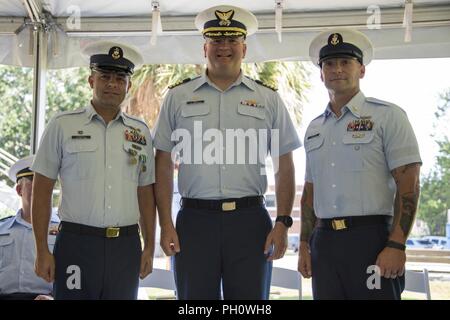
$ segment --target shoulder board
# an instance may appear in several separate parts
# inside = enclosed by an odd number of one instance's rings
[[[138,117],[125,113],[123,113],[124,116],[132,120],[137,121],[142,124],[146,126],[148,128],[149,128],[146,122],[142,119]]]
[[[274,86],[262,81],[257,79],[252,79],[257,83],[274,91],[277,91],[278,89],[278,88]]]
[[[0,219],[0,222],[3,222],[9,219],[14,217],[14,215],[10,216],[8,216]]]
[[[311,120],[311,122],[319,119],[323,117],[324,117],[324,113],[319,114],[318,116]]]
[[[186,79],[175,82],[175,83],[168,86],[169,89],[172,89],[180,85],[188,82],[192,80],[191,78],[186,78]]]
[[[389,102],[381,100],[371,97],[366,97],[365,101],[370,102],[376,104],[388,106],[393,106],[393,104]]]
[[[79,108],[79,109],[67,111],[61,112],[59,113],[54,117],[58,118],[62,116],[74,114],[80,114],[85,112],[86,110],[86,108]]]

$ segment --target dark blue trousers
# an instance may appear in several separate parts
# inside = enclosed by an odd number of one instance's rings
[[[202,209],[182,208],[178,214],[176,224],[181,250],[175,257],[175,276],[178,299],[194,299],[217,300],[222,298],[221,291],[222,286],[224,299],[263,300],[269,297],[272,263],[267,261],[267,257],[264,253],[264,245],[268,234],[272,228],[272,222],[269,214],[263,206],[254,207],[225,212]]]
[[[404,286],[404,276],[391,279],[380,277],[379,288],[368,289],[375,284],[370,278],[375,272],[367,272],[368,267],[375,264],[378,255],[384,248],[389,234],[388,225],[380,224],[379,225],[361,226],[339,231],[320,228],[315,228],[310,240],[312,267],[312,286],[314,299],[383,299],[387,300],[400,299]],[[368,282],[373,285],[368,287]]]
[[[56,267],[54,287],[54,299],[80,299],[85,300],[116,299],[136,300],[138,291],[141,251],[141,242],[138,234],[122,236],[115,238],[108,238],[91,235],[81,235],[62,231],[57,236],[54,249]],[[78,275],[80,287],[76,287],[77,279]]]

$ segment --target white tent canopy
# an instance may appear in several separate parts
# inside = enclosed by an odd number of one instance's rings
[[[109,39],[137,46],[144,56],[144,63],[204,63],[202,51],[203,40],[194,25],[194,17],[200,11],[214,5],[227,4],[246,8],[257,16],[259,23],[259,31],[248,39],[246,62],[257,62],[271,60],[308,60],[308,47],[313,37],[322,30],[335,26],[354,27],[366,33],[374,43],[374,59],[450,57],[450,0],[240,0],[130,0],[122,1],[100,0],[0,0],[0,64],[34,67],[33,117],[31,149],[34,154],[44,126],[46,98],[45,93],[46,70],[87,65],[87,61],[80,54],[82,48],[90,42],[102,39]],[[162,31],[157,33],[155,46],[151,44],[153,16],[156,26],[159,14]],[[413,12],[404,26],[405,2],[414,4]],[[276,19],[276,7],[282,8],[282,19]],[[410,36],[412,41],[404,42]],[[276,32],[282,26],[281,33]]]
[[[366,33],[374,43],[376,59],[397,58],[450,57],[450,1],[436,0],[414,0],[412,42],[404,43],[405,31],[403,24],[405,0],[278,0],[283,6],[282,27],[282,42],[278,43],[278,37],[275,31],[275,14],[276,0],[242,1],[231,0],[227,1],[205,0],[201,1],[175,0],[135,0],[121,1],[99,0],[0,0],[0,64],[33,66],[34,62],[30,42],[30,31],[33,26],[29,13],[33,13],[32,8],[34,3],[39,15],[47,23],[45,27],[48,37],[48,69],[87,65],[80,54],[80,49],[89,42],[107,38],[135,45],[142,51],[146,63],[204,63],[201,46],[203,41],[194,25],[194,17],[200,11],[208,7],[225,3],[247,8],[257,16],[260,26],[258,33],[248,39],[249,49],[246,61],[287,60],[308,60],[308,45],[316,33],[326,28],[334,26],[348,26],[357,28]],[[163,31],[158,34],[156,45],[152,46],[150,42],[152,22],[152,3],[158,3]],[[380,26],[374,25],[376,12],[380,13]],[[25,3],[30,3],[30,12]]]

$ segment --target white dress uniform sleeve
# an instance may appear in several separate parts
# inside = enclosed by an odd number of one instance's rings
[[[383,142],[386,160],[390,171],[401,166],[412,163],[422,163],[420,156],[418,144],[414,132],[405,112],[400,108],[396,106],[391,106],[386,113],[386,116],[383,131]]]
[[[154,141],[155,149],[160,150],[167,152],[171,152],[176,142],[171,140],[172,133],[175,128],[175,122],[174,118],[175,114],[173,109],[174,105],[173,106],[174,100],[173,95],[171,91],[169,91],[164,100],[161,109],[158,119],[155,126],[153,135],[154,137]]]
[[[153,141],[149,129],[145,128],[145,138],[147,142],[145,149],[147,156],[146,168],[145,172],[141,169],[140,173],[139,174],[139,181],[138,185],[140,186],[144,186],[152,184],[155,182],[155,166],[153,146]]]
[[[305,176],[304,178],[305,182],[313,183],[312,172],[311,173],[311,168],[306,151],[305,152]],[[304,139],[304,141],[306,141],[307,133],[309,132],[306,132]]]
[[[47,126],[41,139],[40,145],[37,151],[31,170],[47,177],[56,181],[58,174],[62,158],[63,134],[62,129],[56,117],[54,117]]]
[[[278,137],[272,133],[271,136],[271,144],[270,148],[272,157],[278,157],[283,155],[298,148],[302,145],[299,138],[296,130],[291,119],[289,114],[281,98],[277,92],[274,96],[275,112],[272,127],[272,129],[278,130]],[[278,148],[272,148],[275,146],[274,143],[278,143]]]

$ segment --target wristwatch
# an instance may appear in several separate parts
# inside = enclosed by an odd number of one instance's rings
[[[386,247],[394,248],[402,251],[405,251],[406,247],[404,244],[394,241],[390,240],[388,240],[386,244]]]
[[[276,220],[274,221],[278,222],[282,222],[287,228],[290,228],[292,226],[293,222],[293,220],[291,216],[285,215],[281,215],[283,216],[277,216]]]

